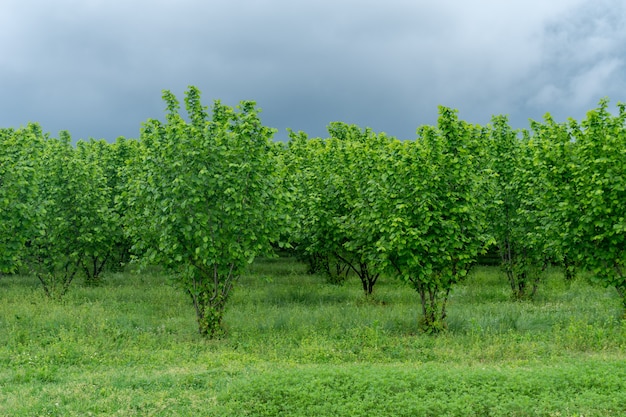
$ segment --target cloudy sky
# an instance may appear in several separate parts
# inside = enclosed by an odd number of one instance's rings
[[[233,106],[241,100],[255,100],[261,109],[264,123],[278,129],[277,139],[287,138],[286,129],[303,130],[313,136],[325,136],[329,121],[342,121],[386,132],[401,139],[413,139],[417,126],[436,123],[438,104],[456,108],[464,120],[485,125],[494,114],[507,114],[515,127],[528,127],[528,118],[539,119],[548,111],[559,121],[571,116],[580,119],[605,96],[614,104],[626,100],[626,2],[617,0],[141,0],[4,0],[0,1],[0,127],[20,127],[33,120],[54,136],[67,129],[74,139],[90,138],[113,140],[119,136],[138,138],[141,124],[149,118],[164,118],[161,90],[170,89],[182,101],[187,85],[200,87],[206,106],[216,99]]]

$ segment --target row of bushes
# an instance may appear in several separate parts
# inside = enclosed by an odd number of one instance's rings
[[[115,143],[92,140],[73,144],[67,132],[53,139],[35,124],[19,129],[0,129],[0,269],[5,273],[24,267],[37,276],[49,297],[62,297],[76,275],[83,272],[88,282],[96,283],[106,265],[121,266],[133,258],[167,267],[193,302],[201,333],[211,336],[221,333],[221,322],[230,291],[241,271],[259,254],[269,254],[275,247],[291,248],[339,282],[349,271],[359,276],[365,293],[370,295],[381,272],[394,274],[417,290],[421,303],[423,329],[433,333],[445,325],[447,297],[453,285],[463,279],[479,258],[496,252],[516,299],[533,298],[541,271],[548,264],[562,264],[570,277],[580,268],[588,269],[597,281],[616,288],[626,305],[625,235],[626,229],[626,155],[625,107],[621,104],[617,115],[610,114],[606,99],[581,122],[556,123],[549,115],[526,130],[513,130],[504,116],[496,116],[487,126],[473,125],[459,119],[456,111],[441,106],[438,125],[419,127],[416,140],[403,141],[353,125],[330,123],[328,138],[309,138],[304,132],[291,132],[288,144],[272,142],[273,130],[263,125],[254,102],[243,102],[234,109],[216,101],[210,110],[200,103],[200,92],[191,86],[185,97],[186,118],[180,115],[177,98],[165,91],[166,121],[147,120],[137,140],[118,139]]]

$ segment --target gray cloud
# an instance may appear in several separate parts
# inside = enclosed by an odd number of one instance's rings
[[[542,39],[542,63],[528,84],[527,109],[536,113],[541,109],[563,119],[569,116],[577,118],[583,118],[586,111],[594,107],[600,99],[607,96],[616,102],[623,99],[626,90],[624,61],[626,50],[626,7],[622,2],[601,0],[586,3],[546,25]]]
[[[238,0],[82,1],[4,0],[0,6],[0,45],[4,53],[0,65],[0,126],[17,127],[34,120],[53,133],[66,128],[76,138],[96,137],[111,140],[118,136],[137,137],[143,120],[163,117],[162,89],[171,89],[181,100],[188,84],[201,88],[206,105],[216,98],[232,105],[245,98],[258,101],[265,123],[279,129],[278,138],[286,138],[286,127],[323,137],[327,123],[338,120],[370,127],[401,138],[413,138],[418,125],[436,123],[438,104],[459,108],[462,119],[485,124],[493,114],[509,114],[513,125],[526,127],[528,118],[539,118],[547,111],[558,117],[580,117],[606,95],[617,101],[624,92],[624,8],[618,0],[584,1],[495,0],[455,1],[337,1]]]

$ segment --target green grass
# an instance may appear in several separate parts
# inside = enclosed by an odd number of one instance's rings
[[[241,279],[229,304],[224,323],[228,334],[221,340],[205,341],[197,335],[194,311],[183,292],[169,285],[166,277],[156,272],[109,274],[100,288],[74,285],[62,301],[47,300],[34,277],[0,277],[0,416],[292,416],[368,416],[593,416],[626,415],[626,329],[616,291],[589,285],[584,278],[565,284],[558,270],[550,270],[534,302],[512,302],[506,282],[496,267],[480,267],[451,293],[447,331],[435,337],[419,334],[417,318],[420,310],[415,292],[393,279],[382,277],[371,300],[364,297],[358,281],[353,276],[344,286],[327,285],[322,277],[305,274],[306,267],[288,258],[257,261]]]

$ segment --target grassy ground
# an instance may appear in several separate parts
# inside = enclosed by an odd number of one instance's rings
[[[290,259],[257,261],[241,280],[230,302],[225,321],[228,337],[213,342],[198,338],[193,310],[183,292],[168,285],[166,277],[155,273],[107,275],[103,285],[94,289],[75,285],[61,302],[48,300],[32,277],[0,277],[0,416],[277,416],[369,416],[593,416],[626,415],[626,331],[618,298],[611,289],[592,287],[583,279],[565,284],[556,270],[550,273],[534,302],[511,302],[506,284],[496,268],[478,268],[468,280],[453,291],[449,306],[449,331],[436,337],[419,334],[417,323],[419,308],[415,292],[392,279],[381,279],[371,300],[364,299],[358,282],[353,280],[341,287],[325,284],[322,277],[305,275],[305,267]]]

